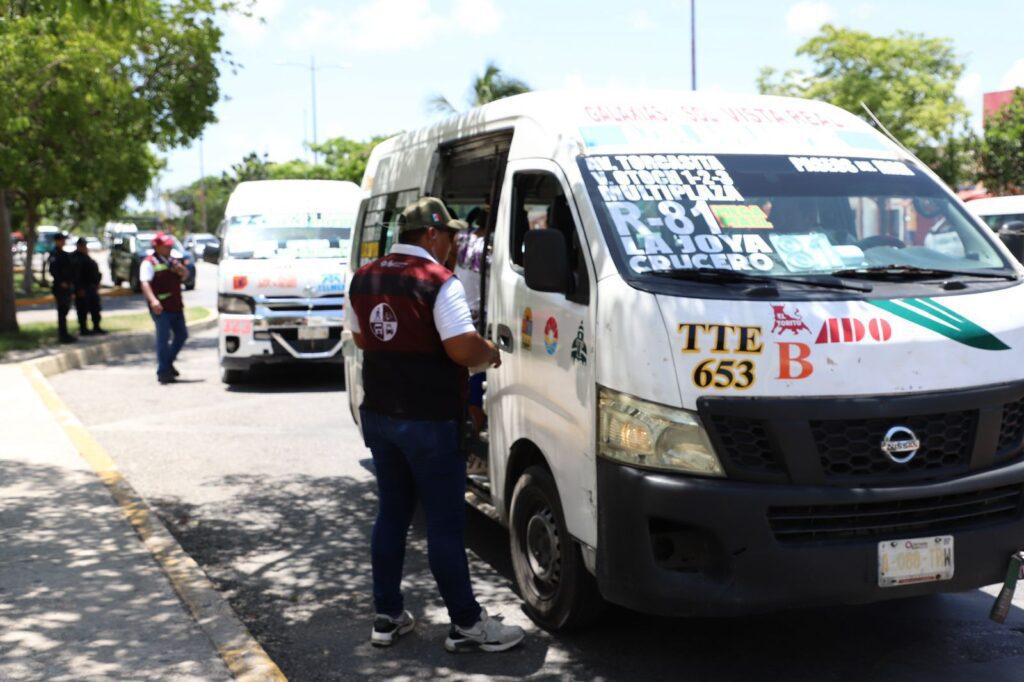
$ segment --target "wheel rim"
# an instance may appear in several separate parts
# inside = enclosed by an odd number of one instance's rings
[[[524,530],[524,551],[533,579],[533,583],[539,595],[545,598],[552,596],[557,590],[560,579],[561,561],[559,535],[557,525],[551,509],[546,506],[539,506],[526,522]]]

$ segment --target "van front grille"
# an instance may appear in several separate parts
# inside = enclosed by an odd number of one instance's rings
[[[934,497],[884,502],[837,505],[819,505],[772,507],[768,508],[768,520],[776,541],[785,544],[792,544],[857,540],[881,540],[946,534],[987,524],[1016,520],[1020,517],[1022,491],[1020,486],[1006,486],[1000,488]]]

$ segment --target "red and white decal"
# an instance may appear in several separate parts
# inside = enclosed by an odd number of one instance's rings
[[[796,335],[803,331],[811,332],[803,321],[798,309],[794,309],[792,314],[787,313],[784,305],[772,305],[775,321],[771,331],[773,333],[781,333],[789,331]]]
[[[892,335],[892,329],[890,324],[887,320],[879,318],[871,318],[867,323],[855,318],[831,318],[823,323],[815,342],[817,344],[854,343],[858,343],[867,339],[877,342],[886,342],[890,340]]]
[[[223,330],[225,334],[236,335],[250,335],[252,332],[252,321],[243,319],[225,319],[223,322]]]

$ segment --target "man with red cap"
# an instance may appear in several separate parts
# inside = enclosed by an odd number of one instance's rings
[[[163,232],[158,232],[151,241],[155,253],[147,256],[140,265],[139,276],[142,290],[148,302],[156,330],[157,378],[161,384],[173,383],[179,374],[173,364],[188,335],[185,319],[181,287],[188,273],[184,264],[178,259],[170,257],[174,241],[172,237]]]

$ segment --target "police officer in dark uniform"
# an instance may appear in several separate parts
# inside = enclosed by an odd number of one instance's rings
[[[100,326],[101,316],[101,307],[98,289],[101,279],[101,275],[98,264],[88,255],[88,241],[84,238],[79,238],[76,243],[76,251],[71,256],[75,274],[75,306],[81,335],[98,334],[107,334]],[[92,330],[88,329],[88,320],[91,316]]]
[[[52,292],[56,302],[58,321],[59,343],[69,343],[77,341],[76,337],[69,334],[67,327],[67,316],[70,310],[74,294],[75,280],[74,267],[69,254],[64,251],[67,235],[61,232],[54,236],[54,246],[49,255],[47,266],[52,278]]]

